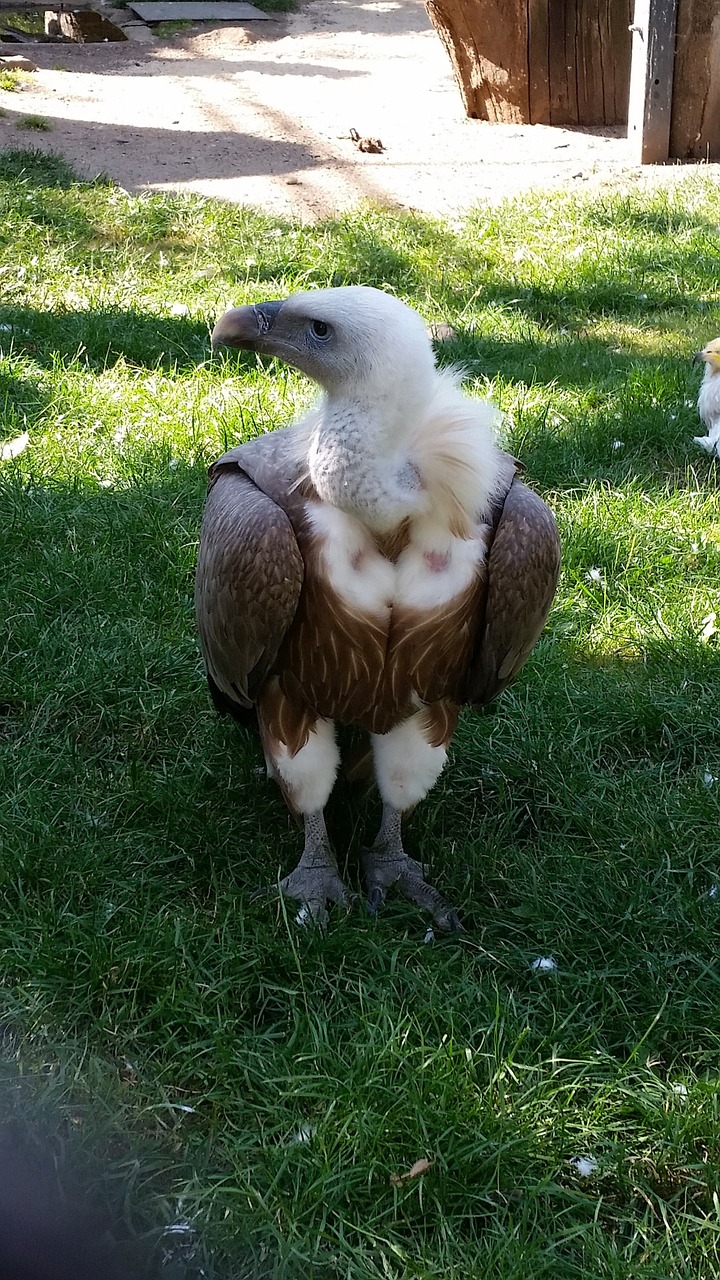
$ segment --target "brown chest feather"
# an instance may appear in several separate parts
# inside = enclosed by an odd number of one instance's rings
[[[291,701],[299,700],[320,715],[382,734],[423,705],[445,699],[460,700],[482,613],[486,582],[483,567],[457,595],[434,607],[420,607],[394,599],[381,609],[362,608],[334,588],[324,569],[322,553],[316,538],[299,536],[305,563],[305,581],[297,613],[278,657],[276,668],[281,689]],[[407,544],[407,532],[392,545],[396,557]]]

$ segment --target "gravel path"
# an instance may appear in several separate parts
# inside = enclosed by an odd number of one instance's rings
[[[627,144],[620,131],[585,131],[496,125],[466,120],[444,48],[431,28],[421,0],[307,0],[300,13],[245,27],[204,23],[181,35],[147,44],[22,46],[42,68],[21,93],[0,92],[0,147],[31,145],[58,151],[88,177],[104,170],[128,190],[165,189],[202,192],[278,214],[313,219],[356,206],[363,200],[454,218],[477,201],[495,200],[528,188],[613,181],[672,181],[689,170],[682,165],[641,171],[629,165]],[[362,154],[350,139],[350,129],[381,140],[385,149],[379,154]],[[52,127],[46,132],[17,128],[20,117],[44,116]],[[719,164],[703,169],[720,175]],[[18,53],[18,45],[0,51]]]

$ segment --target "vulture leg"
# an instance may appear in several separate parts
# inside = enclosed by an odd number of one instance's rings
[[[354,903],[340,876],[327,832],[323,812],[319,811],[304,814],[305,843],[303,853],[297,867],[279,883],[280,891],[286,896],[300,902],[307,910],[316,924],[325,925],[327,918],[326,902],[336,902],[349,909]]]
[[[301,903],[317,923],[324,924],[327,918],[327,903],[339,903],[349,909],[354,901],[341,879],[325,825],[324,810],[333,787],[339,766],[339,755],[333,721],[315,718],[302,707],[286,697],[275,680],[267,684],[258,702],[258,718],[262,742],[269,773],[278,784],[290,810],[303,819],[305,835],[303,854],[296,868],[279,882],[280,893]]]
[[[447,749],[457,721],[457,707],[441,701],[413,715],[384,735],[371,735],[376,777],[383,804],[382,822],[373,846],[365,852],[363,860],[369,894],[368,907],[374,915],[382,904],[389,888],[395,886],[414,903],[430,911],[439,927],[452,930],[460,929],[458,916],[437,891],[424,880],[422,865],[405,853],[402,842],[401,827],[402,814],[415,806],[428,792],[437,780],[447,758]]]
[[[396,886],[403,895],[422,908],[431,912],[438,926],[455,932],[461,928],[458,916],[436,889],[424,880],[422,864],[406,855],[403,847],[401,832],[402,812],[385,803],[380,828],[372,848],[365,852],[363,860],[368,890],[368,909],[374,916],[384,901],[389,888]]]

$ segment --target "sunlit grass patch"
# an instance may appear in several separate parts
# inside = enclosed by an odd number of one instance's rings
[[[31,75],[23,71],[11,68],[0,69],[0,90],[7,92],[18,92],[25,88],[30,87],[32,80]]]

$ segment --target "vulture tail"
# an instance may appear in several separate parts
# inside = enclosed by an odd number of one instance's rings
[[[231,715],[244,728],[258,732],[257,716],[255,707],[244,707],[224,693],[215,682],[209,672],[206,672],[207,680],[211,700],[219,716]]]

